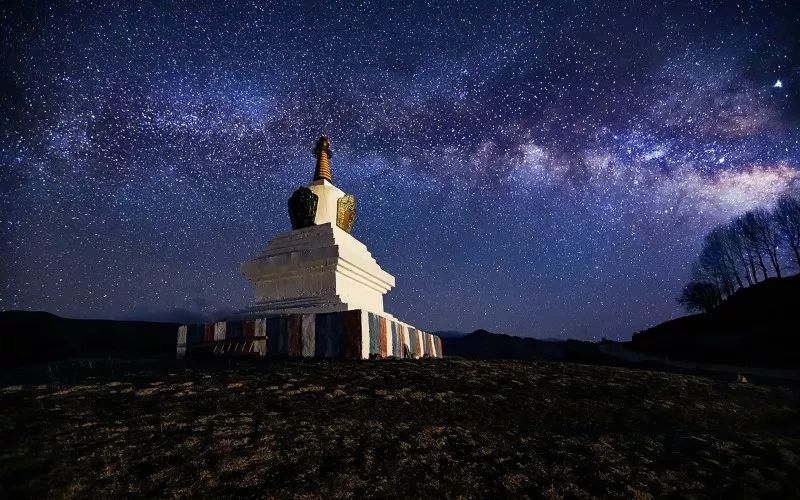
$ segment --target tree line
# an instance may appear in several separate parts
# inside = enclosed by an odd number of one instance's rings
[[[727,223],[717,226],[706,235],[699,255],[692,267],[690,282],[685,286],[677,300],[689,311],[709,311],[737,290],[754,284],[773,276],[782,277],[790,267],[800,268],[800,199],[791,195],[784,195],[778,199],[772,210],[760,208],[749,211],[734,218]]]

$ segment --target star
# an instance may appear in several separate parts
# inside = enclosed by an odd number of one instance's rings
[[[772,88],[783,88],[783,83],[779,78],[772,86]]]

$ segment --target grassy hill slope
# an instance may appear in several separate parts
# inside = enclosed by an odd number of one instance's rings
[[[618,498],[685,497],[800,497],[800,397],[796,389],[719,382],[702,377],[563,363],[453,360],[361,362],[283,362],[235,365],[229,369],[192,369],[173,372],[137,368],[127,373],[0,388],[0,497],[96,496],[197,497],[213,498],[237,496],[289,498],[378,497],[614,497]]]
[[[756,285],[739,290],[714,310],[708,313],[687,316],[671,320],[644,331],[634,334],[631,345],[634,349],[647,353],[695,361],[778,367],[800,367],[800,274],[782,279],[772,278]]]

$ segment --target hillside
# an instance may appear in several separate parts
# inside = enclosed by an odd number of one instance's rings
[[[619,362],[599,351],[597,344],[591,342],[572,340],[561,341],[545,340],[492,333],[485,330],[478,330],[470,334],[443,338],[443,350],[447,356],[455,356],[474,359],[504,359],[565,361],[589,363],[614,364]]]
[[[703,377],[564,363],[453,360],[357,362],[278,362],[170,371],[133,364],[123,373],[59,378],[0,388],[0,497],[246,497],[293,498],[390,497],[413,498],[522,497],[705,498],[800,497],[800,395],[795,388],[719,382]]]
[[[138,321],[86,320],[64,318],[45,312],[15,311],[0,311],[0,368],[7,368],[31,363],[56,361],[74,358],[91,358],[100,357],[133,358],[167,356],[174,358],[176,335],[178,325],[170,323],[158,323]]]
[[[642,352],[686,360],[760,366],[800,368],[800,274],[782,279],[774,278],[738,291],[711,312],[686,316],[669,321],[633,335],[631,347]]]

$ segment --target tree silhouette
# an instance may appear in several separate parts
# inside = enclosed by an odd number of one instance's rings
[[[796,264],[800,269],[800,199],[784,194],[777,202],[772,211],[760,208],[749,211],[733,219],[728,223],[713,228],[705,237],[698,257],[692,267],[691,280],[683,289],[677,300],[689,311],[707,311],[740,289],[768,279],[771,270],[778,278],[782,277],[782,254],[779,248],[784,241],[788,244]]]
[[[787,242],[793,253],[796,264],[800,268],[800,199],[788,195],[784,195],[777,201],[776,206],[773,212],[773,218],[784,240]]]
[[[767,254],[777,277],[781,277],[781,272],[778,254],[778,248],[782,237],[772,213],[762,208],[758,208],[750,212],[755,219],[757,231],[757,240],[760,246],[760,250]]]
[[[758,283],[759,279],[756,269],[756,261],[759,256],[757,248],[752,244],[746,234],[743,218],[739,217],[731,221],[729,225],[730,234],[733,244],[736,248],[744,267],[746,268],[746,273],[748,284]],[[763,259],[761,263],[763,266]],[[764,267],[765,276],[766,271]]]
[[[743,238],[744,243],[750,248],[763,275],[763,279],[768,279],[768,274],[765,262],[765,254],[759,233],[760,233],[759,222],[754,212],[748,212],[737,218],[736,222]]]
[[[700,281],[690,281],[683,289],[677,301],[689,311],[697,311],[708,312],[719,304],[721,300],[719,290],[713,283]]]

